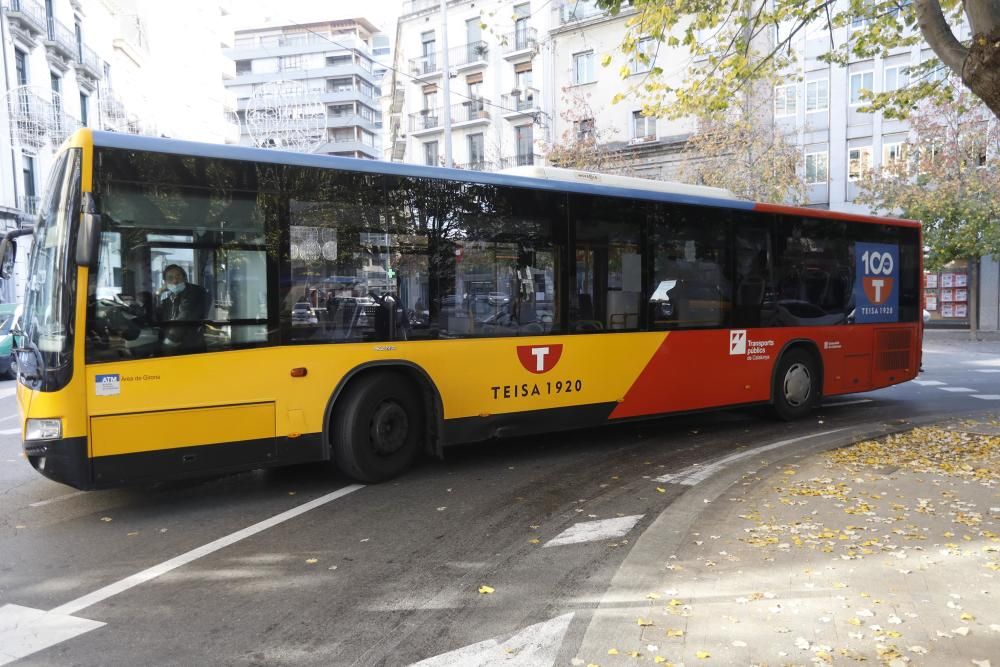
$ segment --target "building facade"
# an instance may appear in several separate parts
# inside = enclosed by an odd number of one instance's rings
[[[236,31],[234,48],[225,53],[235,64],[235,77],[225,84],[236,99],[237,114],[243,129],[240,142],[249,145],[267,145],[254,135],[247,113],[253,106],[255,92],[270,84],[278,86],[290,81],[306,94],[308,107],[321,108],[321,119],[311,125],[307,151],[319,153],[373,159],[382,157],[382,115],[381,88],[390,55],[389,39],[366,19],[358,18],[303,24],[281,25]]]
[[[223,115],[225,65],[218,46],[232,41],[226,25],[226,2],[204,3],[188,0],[168,4],[144,0],[3,0],[0,22],[3,107],[0,111],[0,226],[6,231],[33,224],[56,149],[76,128],[85,127],[122,132],[154,134],[206,141],[222,141],[234,126]],[[23,292],[31,236],[20,238],[14,278],[0,282],[0,301],[17,301]],[[176,34],[185,33],[184,48],[177,48]],[[205,68],[206,58],[221,64],[222,76],[218,67]]]

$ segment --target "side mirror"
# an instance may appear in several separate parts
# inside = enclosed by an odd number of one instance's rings
[[[16,242],[12,239],[5,237],[0,242],[0,278],[7,280],[13,276],[16,256]]]
[[[100,216],[96,211],[96,206],[91,193],[85,193],[83,197],[83,211],[81,223],[78,233],[75,257],[77,266],[92,268],[97,264],[101,232],[100,225]]]

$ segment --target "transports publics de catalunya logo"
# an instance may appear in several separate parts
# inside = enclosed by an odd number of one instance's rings
[[[741,330],[730,330],[729,351],[729,355],[745,355],[747,347],[747,331],[743,329]]]
[[[553,369],[558,362],[561,356],[563,344],[550,344],[539,346],[517,346],[517,352],[518,358],[522,366],[528,371],[535,374],[543,374]]]

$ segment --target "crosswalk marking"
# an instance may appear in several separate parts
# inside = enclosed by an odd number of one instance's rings
[[[938,387],[939,390],[955,393],[972,393],[976,391],[976,390],[965,387]]]
[[[623,536],[629,532],[644,515],[634,515],[618,518],[577,523],[568,528],[544,545],[544,547],[548,547],[617,538]]]
[[[932,380],[912,380],[913,383],[923,386],[938,386],[946,384],[940,381]]]
[[[1000,400],[1000,395],[996,394],[973,394],[972,397],[977,399],[984,400]]]
[[[973,369],[977,372],[984,373],[1000,373],[1000,369]]]

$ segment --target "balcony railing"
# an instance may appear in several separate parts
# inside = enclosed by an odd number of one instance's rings
[[[99,56],[91,49],[85,45],[80,44],[77,53],[78,70],[96,80],[101,78],[103,74],[103,62]]]
[[[6,0],[3,5],[5,13],[10,20],[19,22],[26,30],[40,36],[46,31],[46,14],[43,6],[33,0]]]
[[[504,40],[503,51],[505,54],[524,50],[535,49],[537,45],[537,30],[534,28],[522,28],[515,31],[504,36]]]
[[[461,67],[476,63],[486,63],[489,49],[487,42],[479,40],[455,47],[449,50],[449,65],[457,67]]]
[[[441,67],[441,60],[438,53],[436,52],[417,58],[409,59],[410,71],[415,76],[419,76],[431,74],[440,71]]]
[[[538,90],[533,88],[527,88],[523,90],[517,90],[502,96],[503,113],[520,112],[537,109],[540,101],[540,94]]]
[[[435,108],[433,109],[425,109],[409,115],[409,132],[425,130],[430,130],[441,126],[441,108]]]
[[[47,46],[54,49],[67,59],[76,60],[78,51],[74,34],[64,25],[53,17],[48,17],[48,23],[46,41]]]
[[[537,154],[518,154],[518,155],[501,158],[499,164],[500,169],[504,169],[517,166],[528,166],[538,164],[542,164],[542,156]]]
[[[39,206],[41,201],[41,197],[33,195],[27,196],[29,195],[18,194],[16,200],[16,208],[25,214],[31,216],[37,215]]]
[[[81,122],[75,118],[61,111],[57,107],[53,106],[50,130],[50,136],[53,147],[57,147],[74,132],[82,126]]]
[[[605,12],[594,4],[592,0],[567,0],[567,2],[560,7],[560,23],[564,24],[603,15]]]
[[[478,160],[480,161],[475,161],[463,163],[456,163],[453,167],[460,169],[479,171],[496,171],[496,162],[484,160]]]
[[[490,100],[485,98],[475,98],[453,106],[451,108],[452,123],[468,122],[478,120],[489,120],[491,104]]]

